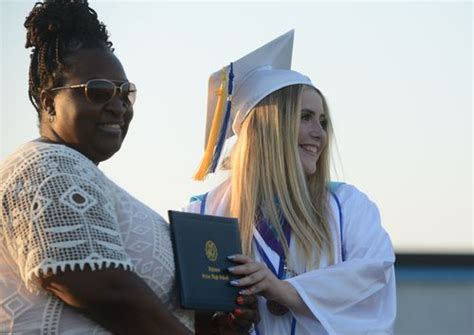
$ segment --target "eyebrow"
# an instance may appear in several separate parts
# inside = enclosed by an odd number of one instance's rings
[[[300,111],[302,112],[307,112],[312,114],[313,115],[317,114],[316,113],[316,112],[310,109],[306,108],[305,108]],[[324,112],[320,114],[320,118],[322,116],[326,118],[326,112],[325,114]]]

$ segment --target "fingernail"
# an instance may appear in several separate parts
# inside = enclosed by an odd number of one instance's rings
[[[235,269],[235,267],[229,267],[227,270],[232,273]]]
[[[234,314],[233,313],[229,313],[227,319],[228,323],[232,323],[235,319],[236,318]]]
[[[231,260],[235,259],[236,255],[231,255],[227,256],[228,259]]]
[[[237,317],[241,315],[242,314],[242,310],[240,308],[236,308],[235,310],[234,308],[233,314]]]
[[[241,305],[245,304],[243,303],[245,302],[243,297],[242,296],[238,296],[236,299],[237,304]]]
[[[233,280],[229,282],[231,283],[230,284],[234,286],[238,286],[239,284],[239,280]]]

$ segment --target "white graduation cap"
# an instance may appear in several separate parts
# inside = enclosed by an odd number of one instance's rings
[[[273,92],[290,85],[303,84],[313,86],[309,78],[291,69],[291,64],[294,34],[293,29],[211,75],[209,79],[205,143],[206,150],[201,165],[194,178],[201,181],[210,172],[215,172],[225,140],[235,134],[239,134],[243,122],[251,110],[264,98]]]

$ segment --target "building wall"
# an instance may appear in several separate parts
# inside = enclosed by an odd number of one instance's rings
[[[472,266],[448,266],[441,264],[437,266],[422,264],[415,265],[411,264],[410,266],[396,265],[397,287],[397,319],[395,327],[395,334],[402,335],[474,335],[474,271]]]

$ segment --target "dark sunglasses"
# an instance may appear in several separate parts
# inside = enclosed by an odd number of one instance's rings
[[[120,98],[128,102],[133,105],[136,99],[136,92],[137,92],[135,84],[128,82],[123,82],[122,84],[118,85],[112,81],[107,79],[91,79],[84,84],[80,84],[69,86],[56,87],[48,90],[53,91],[64,89],[69,89],[84,88],[85,95],[88,100],[93,103],[106,103],[112,100],[117,93],[119,94]]]

